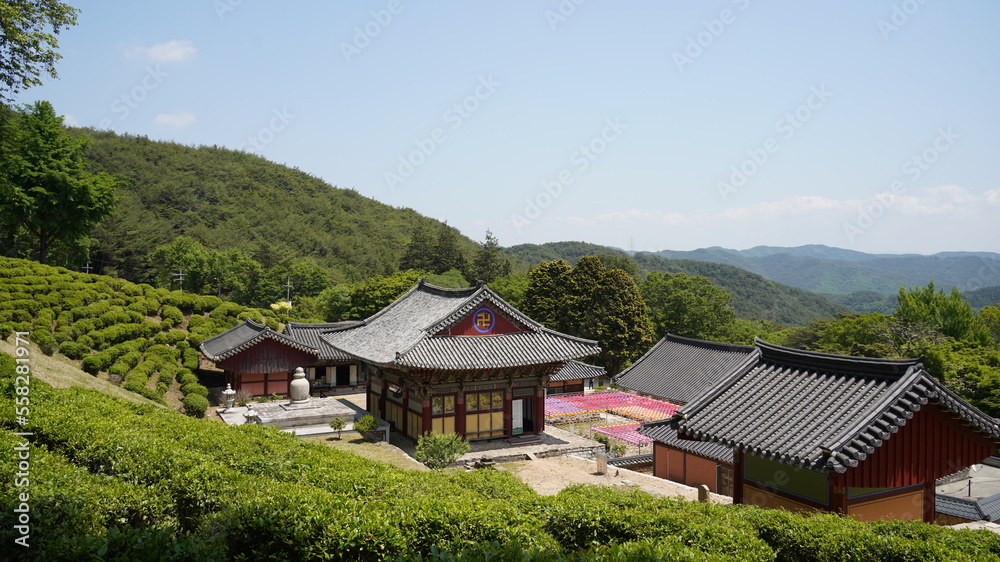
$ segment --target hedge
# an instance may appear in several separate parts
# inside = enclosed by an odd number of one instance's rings
[[[607,488],[576,486],[550,497],[540,496],[507,472],[483,470],[470,473],[407,471],[299,439],[266,426],[231,426],[185,417],[165,409],[130,404],[85,388],[54,389],[33,381],[33,414],[24,430],[35,434],[32,456],[32,555],[38,559],[222,559],[583,560],[995,560],[1000,554],[1000,536],[984,531],[959,531],[918,523],[863,523],[833,515],[803,516],[748,507],[696,503]],[[0,433],[0,463],[12,464],[16,439],[9,428]],[[0,510],[0,539],[7,544],[14,539],[12,508]],[[11,411],[13,396],[11,380],[0,372],[0,411]],[[0,505],[14,506],[16,488],[0,485]],[[87,416],[65,416],[65,412],[86,410]],[[12,368],[0,355],[0,371]],[[191,393],[191,404],[203,397]]]
[[[70,341],[61,343],[58,350],[65,356],[70,359],[78,360],[83,359],[86,354],[90,353],[90,348],[82,344]]]
[[[207,398],[200,394],[192,393],[186,395],[182,402],[186,414],[190,416],[199,418],[203,417],[209,405]]]
[[[183,358],[182,363],[184,367],[193,371],[199,368],[200,364],[199,352],[193,348],[188,348],[183,350]]]
[[[207,398],[209,394],[209,390],[204,386],[196,382],[194,383],[190,383],[184,384],[181,388],[181,392],[186,396],[193,394],[197,394]]]

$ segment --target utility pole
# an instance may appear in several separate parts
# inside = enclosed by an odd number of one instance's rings
[[[93,268],[89,262],[81,269],[83,269],[85,273],[90,274]]]
[[[286,278],[286,282],[283,287],[286,287],[286,300],[289,305],[293,304],[290,298],[290,291],[293,287],[290,283],[290,276]]]
[[[180,291],[183,291],[183,286],[184,274],[182,269],[179,269],[177,273],[174,274],[174,281],[178,282]]]

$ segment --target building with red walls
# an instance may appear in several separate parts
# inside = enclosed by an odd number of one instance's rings
[[[298,366],[354,365],[356,381],[365,381],[368,411],[389,422],[395,430],[414,438],[425,432],[458,433],[468,439],[490,439],[544,431],[544,390],[549,378],[569,361],[599,354],[598,343],[549,330],[521,313],[484,285],[460,289],[437,288],[422,281],[377,314],[361,321],[318,325],[293,324],[283,334],[248,322],[202,343],[202,352],[242,386],[249,378],[283,379]]]
[[[852,357],[784,348],[756,340],[759,354],[754,362],[732,371],[675,414],[669,423],[681,437],[726,446],[733,450],[733,502],[798,511],[832,511],[864,520],[893,519],[935,521],[935,480],[992,456],[1000,435],[998,421],[970,405],[926,372],[918,359],[893,360]]]

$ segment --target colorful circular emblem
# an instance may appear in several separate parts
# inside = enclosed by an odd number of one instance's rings
[[[485,307],[477,310],[473,316],[473,326],[479,333],[487,333],[491,331],[495,324],[495,316],[493,311]]]

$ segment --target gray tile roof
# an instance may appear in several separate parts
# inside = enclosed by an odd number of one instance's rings
[[[925,404],[932,400],[961,417],[974,428],[994,437],[1000,437],[998,421],[970,405],[924,371],[918,359],[893,360],[851,357],[796,350],[756,341],[761,354],[755,365],[726,377],[679,411],[670,422],[684,434],[701,440],[719,443],[754,455],[813,470],[843,472],[862,461],[895,432]]]
[[[615,383],[626,389],[682,404],[692,401],[705,390],[746,363],[755,360],[759,353],[754,347],[710,342],[668,334],[632,365],[614,377]]]
[[[936,512],[973,521],[983,520],[992,522],[1000,519],[1000,494],[980,499],[958,497],[942,494],[936,494],[935,503]]]
[[[320,338],[322,332],[358,324],[354,321],[341,321],[343,322],[319,323],[309,323],[289,322],[286,326],[284,332],[287,336],[305,345],[319,350],[318,359],[322,361],[353,361],[357,359],[326,344]]]
[[[733,449],[722,444],[710,441],[698,441],[681,438],[676,431],[670,424],[670,420],[659,420],[657,421],[643,423],[637,432],[654,439],[658,442],[668,445],[680,450],[696,454],[716,461],[733,464],[734,460]]]
[[[431,286],[422,280],[415,287],[378,313],[354,325],[325,332],[321,336],[322,341],[342,352],[375,364],[434,369],[459,369],[494,368],[557,362],[590,356],[601,352],[596,342],[574,337],[547,329],[516,310],[484,285],[462,289],[450,289]],[[528,330],[518,333],[477,336],[433,336],[438,332],[456,323],[487,300],[510,321]]]
[[[609,466],[622,467],[626,468],[632,466],[645,464],[649,464],[653,462],[653,453],[646,453],[645,454],[641,454],[615,458],[608,458],[606,462]]]
[[[271,339],[307,353],[318,354],[320,350],[316,348],[284,334],[278,333],[270,328],[247,319],[242,323],[218,335],[203,341],[199,347],[205,357],[214,362],[220,361],[235,355],[265,339]]]
[[[604,367],[584,363],[572,360],[566,363],[563,367],[549,377],[549,381],[563,381],[592,378],[596,378],[604,375],[606,371]]]

